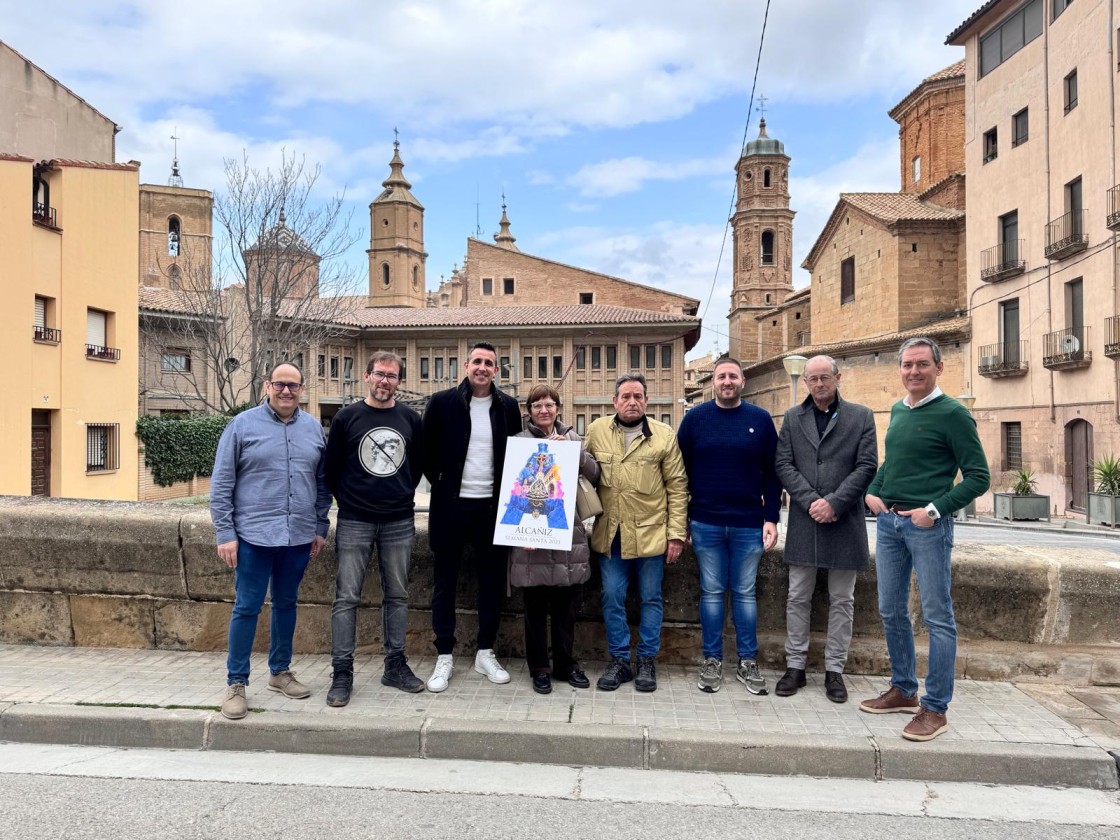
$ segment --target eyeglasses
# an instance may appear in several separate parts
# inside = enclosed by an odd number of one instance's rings
[[[303,387],[302,383],[298,383],[274,381],[269,381],[272,388],[279,392],[286,390],[293,393],[299,390]]]
[[[805,377],[805,381],[810,385],[821,384],[826,384],[834,380],[834,375],[820,375],[818,376]]]
[[[534,403],[529,407],[533,410],[555,410],[558,406],[554,403]]]
[[[390,382],[397,382],[400,378],[399,374],[395,373],[391,373],[375,370],[368,375],[379,380],[384,380]]]

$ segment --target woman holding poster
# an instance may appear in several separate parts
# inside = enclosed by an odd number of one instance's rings
[[[535,692],[546,695],[552,691],[552,678],[566,681],[575,688],[589,688],[589,680],[573,657],[575,603],[579,585],[590,578],[588,538],[583,525],[576,517],[572,529],[572,549],[567,551],[515,547],[510,550],[510,584],[524,589],[524,611],[526,656]],[[576,432],[558,420],[561,403],[558,391],[549,385],[538,385],[532,389],[526,400],[529,417],[528,427],[518,435],[542,439],[581,441]],[[599,466],[593,457],[581,446],[579,472],[596,485],[599,479]],[[552,669],[549,664],[547,624],[551,616]]]

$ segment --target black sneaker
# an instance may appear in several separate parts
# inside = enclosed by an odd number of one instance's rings
[[[642,692],[653,692],[657,688],[655,663],[653,658],[638,658],[637,674],[634,680],[634,684],[635,690]]]
[[[630,682],[634,677],[628,661],[615,657],[597,681],[597,689],[605,691],[614,691],[623,683]]]
[[[353,684],[353,670],[334,670],[332,676],[332,683],[326,697],[327,706],[338,707],[346,706],[350,700]]]
[[[778,681],[776,685],[775,692],[777,696],[786,697],[795,695],[799,688],[805,687],[807,683],[805,670],[796,668],[787,668],[784,674]]]
[[[384,685],[394,687],[409,693],[418,693],[424,689],[424,683],[416,676],[408,665],[404,655],[386,656],[384,672],[380,682]]]

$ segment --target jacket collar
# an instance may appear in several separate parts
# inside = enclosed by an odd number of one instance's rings
[[[473,396],[473,392],[470,386],[469,378],[465,377],[456,388],[461,398],[469,405],[470,401]],[[491,400],[496,400],[500,389],[491,381],[490,390],[490,396]]]
[[[642,435],[647,439],[652,437],[652,431],[649,424],[647,415],[643,415],[641,427],[642,429]],[[629,428],[622,425],[619,421],[617,413],[612,420],[612,427],[618,429]]]
[[[567,436],[571,429],[571,426],[565,426],[558,418],[554,423],[554,433],[564,436]],[[526,421],[526,427],[534,437],[544,437],[545,432],[535,425],[531,420]]]

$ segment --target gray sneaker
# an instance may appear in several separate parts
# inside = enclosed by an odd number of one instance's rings
[[[762,675],[756,661],[751,659],[741,659],[736,672],[736,678],[747,688],[748,692],[757,695],[768,695],[768,690],[766,680]]]
[[[228,719],[237,720],[247,717],[248,709],[245,684],[235,683],[227,686],[226,694],[221,705],[221,714]]]
[[[298,681],[292,671],[288,670],[270,676],[267,683],[267,689],[284,694],[287,698],[298,699],[306,699],[311,695],[311,691],[303,684]]]
[[[713,657],[709,657],[705,661],[701,669],[697,685],[700,690],[707,693],[714,693],[720,690],[722,679],[722,661]]]

